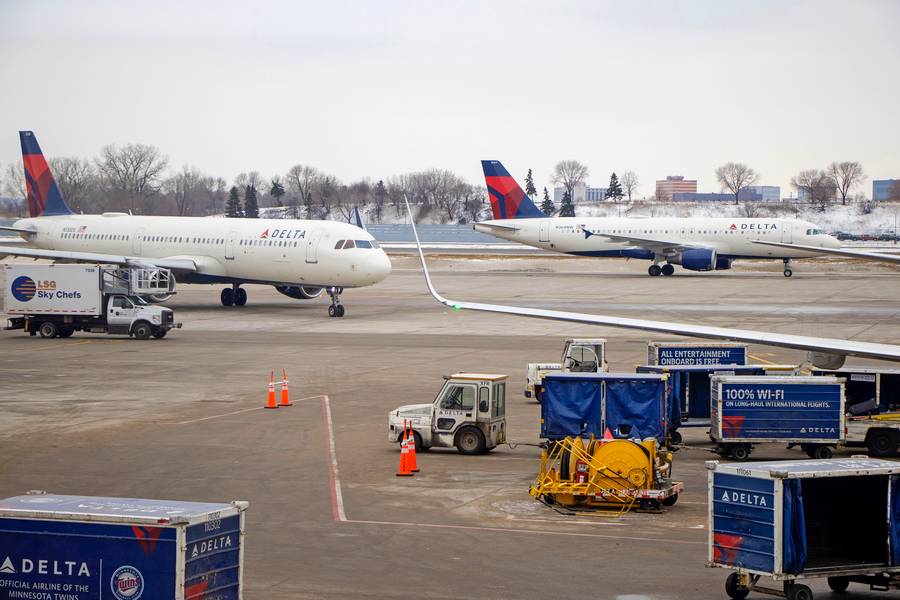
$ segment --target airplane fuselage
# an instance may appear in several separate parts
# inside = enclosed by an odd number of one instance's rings
[[[15,227],[32,228],[37,233],[23,235],[30,247],[51,250],[98,253],[148,258],[182,258],[195,261],[197,272],[178,275],[179,281],[206,283],[250,282],[317,287],[360,287],[374,284],[384,279],[390,271],[390,261],[368,233],[353,225],[331,221],[135,216],[119,213],[107,213],[103,215],[65,215],[28,218],[17,221]],[[338,242],[344,240],[363,240],[362,247],[337,249]]]
[[[821,231],[814,224],[799,220],[771,218],[626,218],[604,217],[555,217],[493,220],[475,224],[475,229],[508,240],[561,253],[589,256],[623,256],[653,260],[655,252],[642,244],[605,237],[605,233],[617,236],[659,241],[660,245],[679,245],[714,249],[720,258],[797,258],[815,256],[814,252],[807,250],[767,247],[753,242],[768,241],[803,244],[811,246],[839,247],[837,240]]]

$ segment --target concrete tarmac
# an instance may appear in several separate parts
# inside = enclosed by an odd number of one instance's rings
[[[182,286],[170,305],[185,326],[163,340],[140,341],[80,333],[67,340],[32,338],[19,332],[0,332],[0,454],[0,498],[39,488],[57,493],[217,501],[248,500],[244,598],[555,598],[576,595],[627,600],[724,598],[725,571],[706,569],[706,461],[714,458],[703,429],[684,429],[689,447],[676,455],[675,473],[687,487],[676,505],[661,515],[561,515],[529,498],[528,487],[538,468],[539,405],[522,397],[526,362],[557,360],[566,336],[607,337],[611,370],[630,372],[646,358],[647,333],[448,310],[429,298],[415,259],[395,256],[393,274],[378,287],[345,291],[346,318],[328,319],[325,299],[298,302],[263,286],[247,286],[250,301],[246,307],[220,307],[216,286]],[[895,268],[836,261],[797,262],[793,279],[781,277],[779,263],[749,263],[729,272],[647,278],[645,263],[607,260],[539,258],[440,257],[432,261],[436,286],[449,298],[622,315],[892,343],[900,340],[900,278]],[[442,384],[441,375],[463,370],[509,373],[508,418],[511,441],[523,443],[474,458],[443,450],[421,453],[416,478],[395,478],[399,454],[387,441],[387,413],[398,405],[431,401]],[[262,409],[270,369],[286,368],[296,406],[272,411]],[[802,352],[752,346],[753,361],[799,364]],[[753,459],[800,458],[800,451],[762,445]],[[823,583],[813,583],[818,598],[832,598]],[[884,597],[857,587],[859,598]]]

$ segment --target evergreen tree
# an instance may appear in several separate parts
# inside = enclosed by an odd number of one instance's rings
[[[230,190],[229,197],[226,206],[226,217],[235,218],[243,217],[243,212],[241,207],[238,190],[237,186],[233,186]]]
[[[547,216],[552,216],[556,212],[556,208],[552,200],[549,195],[548,191],[545,186],[543,189],[543,200],[540,206],[541,211]]]
[[[257,197],[257,191],[254,185],[249,185],[245,187],[244,204],[244,216],[248,218],[259,218],[259,211]]]
[[[281,198],[285,195],[286,191],[284,186],[278,178],[273,179],[270,191],[270,195],[275,199],[278,206],[282,206]]]
[[[617,202],[625,196],[621,185],[615,172],[613,172],[610,179],[609,186],[606,192],[606,198],[611,198],[615,202]]]
[[[537,195],[537,191],[534,184],[533,178],[532,169],[529,169],[525,179],[526,186],[525,188],[525,192],[530,198],[535,199]]]
[[[564,217],[575,217],[575,207],[572,201],[571,196],[567,190],[564,194],[561,203],[560,211],[559,212],[559,216]]]

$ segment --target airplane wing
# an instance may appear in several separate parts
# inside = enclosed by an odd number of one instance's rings
[[[900,361],[900,346],[896,345],[785,334],[638,319],[512,306],[480,303],[446,299],[437,292],[432,283],[415,225],[413,220],[413,229],[428,290],[438,302],[456,310],[472,310],[586,324],[634,329],[700,338],[723,339],[803,350],[811,352],[838,355],[850,355],[876,359]],[[412,222],[412,213],[408,212]]]
[[[627,243],[634,246],[638,246],[661,254],[675,253],[694,248],[711,248],[702,244],[687,244],[670,240],[657,240],[626,235],[592,232],[587,227],[581,226],[586,239],[595,236],[601,236],[616,242]]]
[[[900,254],[891,254],[860,251],[849,249],[838,249],[826,248],[797,244],[759,241],[753,243],[784,248],[794,248],[824,254],[829,254],[863,259],[875,261],[879,261],[895,263],[900,263]]]
[[[11,226],[4,226],[0,225],[0,230],[9,231],[19,233],[35,234],[37,231],[33,229],[27,228],[19,228]]]
[[[176,258],[171,259],[161,258],[150,258],[87,252],[63,251],[5,246],[0,246],[0,257],[8,255],[92,263],[103,263],[134,266],[152,266],[180,271],[196,272],[198,269],[196,261],[190,259]]]

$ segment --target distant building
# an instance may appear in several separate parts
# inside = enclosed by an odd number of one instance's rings
[[[780,190],[780,186],[748,186],[741,191],[747,190],[761,196],[761,201],[766,202],[779,202],[781,199]]]
[[[672,195],[672,200],[676,202],[702,202],[707,201],[734,202],[734,196],[731,192],[708,193],[686,192],[677,192]],[[765,200],[761,194],[743,188],[738,195],[738,201],[752,201],[759,202]]]
[[[665,180],[656,180],[656,196],[657,200],[672,200],[675,193],[697,193],[697,180],[685,180],[683,176],[667,176]]]
[[[872,199],[875,201],[884,201],[892,198],[893,189],[895,185],[900,185],[900,179],[886,179],[884,180],[873,180],[873,184]]]
[[[575,186],[573,196],[573,202],[577,204],[587,201],[590,202],[599,202],[606,200],[606,192],[607,188],[599,188],[587,187],[585,183],[580,183]],[[564,187],[555,187],[553,193],[553,201],[557,206],[561,203],[563,196],[566,191]]]

